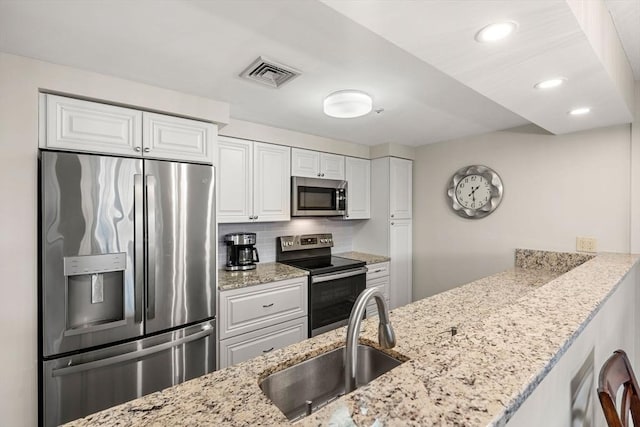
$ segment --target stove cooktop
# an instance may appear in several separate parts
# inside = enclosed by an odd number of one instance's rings
[[[311,275],[315,275],[353,269],[365,266],[365,262],[334,256],[325,256],[321,257],[317,257],[297,260],[280,261],[286,264],[309,271]]]

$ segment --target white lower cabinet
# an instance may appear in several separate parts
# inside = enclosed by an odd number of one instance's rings
[[[220,292],[219,323],[219,365],[220,369],[298,342],[307,338],[307,277],[302,277]]]
[[[368,271],[366,278],[366,285],[367,289],[372,288],[377,288],[384,294],[386,302],[389,306],[390,296],[390,285],[389,266],[389,262],[382,262],[384,263],[371,264],[367,266]],[[374,299],[368,304],[366,312],[367,317],[376,316],[378,315],[377,304]]]
[[[390,275],[392,286],[390,290],[390,299],[391,307],[394,308],[408,304],[412,302],[412,220],[395,220],[390,222],[390,239],[389,237],[390,255],[392,258]]]

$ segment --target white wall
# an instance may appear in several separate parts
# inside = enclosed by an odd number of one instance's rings
[[[418,147],[414,165],[414,299],[423,298],[513,266],[514,248],[529,248],[562,251],[575,251],[575,240],[578,235],[598,238],[598,251],[628,252],[630,247],[630,124],[553,137],[533,125],[510,130]],[[449,179],[458,168],[472,164],[483,164],[496,170],[503,180],[504,192],[502,203],[494,213],[482,219],[470,220],[459,217],[450,208],[446,192]]]

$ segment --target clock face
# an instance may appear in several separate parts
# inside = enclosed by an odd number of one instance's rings
[[[449,183],[447,194],[450,200],[450,206],[456,214],[464,218],[471,219],[479,219],[485,217],[493,212],[499,205],[501,201],[503,193],[503,188],[502,181],[499,175],[492,169],[482,165],[471,165],[462,168],[455,172]]]
[[[457,184],[455,192],[456,198],[459,204],[465,208],[470,209],[478,209],[489,203],[491,196],[491,187],[489,181],[484,176],[473,174],[465,177]]]

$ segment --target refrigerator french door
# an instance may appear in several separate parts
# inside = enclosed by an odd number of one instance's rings
[[[40,157],[40,288],[42,421],[46,425],[55,425],[215,370],[215,309],[216,257],[214,175],[212,166],[83,154],[42,151]],[[85,396],[75,400],[63,396]]]

